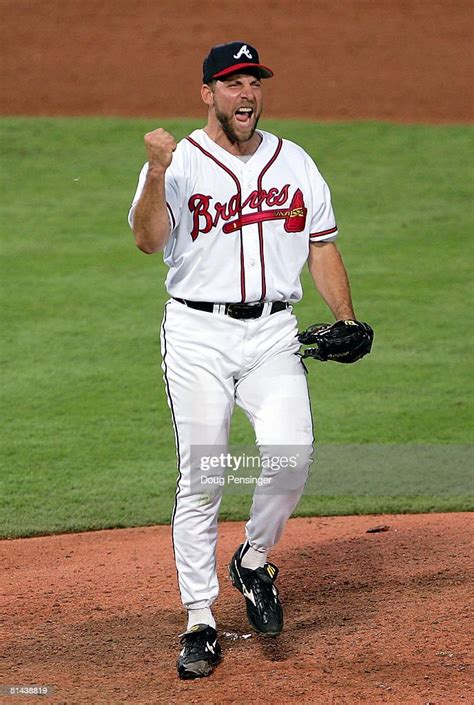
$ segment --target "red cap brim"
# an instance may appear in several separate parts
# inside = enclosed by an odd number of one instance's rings
[[[274,75],[272,70],[267,67],[260,64],[254,63],[245,62],[240,64],[235,64],[227,68],[220,71],[212,76],[213,79],[222,77],[223,76],[235,73],[244,72],[245,69],[254,68],[259,68],[262,78],[270,78]]]

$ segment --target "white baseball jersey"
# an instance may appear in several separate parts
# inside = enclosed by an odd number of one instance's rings
[[[172,233],[164,251],[164,260],[170,269],[166,281],[169,296],[196,301],[227,303],[265,301],[299,301],[302,296],[300,273],[308,258],[310,242],[333,241],[338,234],[328,186],[310,156],[298,145],[259,129],[262,140],[256,152],[245,160],[228,152],[209,138],[204,130],[198,129],[178,144],[171,164],[166,173],[166,198]],[[142,192],[148,168],[147,162],[140,173],[138,185],[129,214],[129,222],[132,226],[134,207]]]

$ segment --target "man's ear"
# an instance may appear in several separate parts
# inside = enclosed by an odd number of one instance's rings
[[[213,92],[211,88],[208,84],[203,84],[201,88],[201,96],[204,103],[209,107],[213,105],[214,101],[214,97]]]

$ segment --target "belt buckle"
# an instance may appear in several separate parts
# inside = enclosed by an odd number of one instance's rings
[[[260,317],[263,312],[264,304],[260,302],[254,302],[250,303],[227,304],[226,313],[229,317],[236,319],[252,319]]]

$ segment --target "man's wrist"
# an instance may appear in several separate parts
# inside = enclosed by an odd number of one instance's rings
[[[149,163],[147,177],[159,179],[163,179],[166,171],[166,168],[159,164]]]
[[[352,308],[340,308],[333,312],[335,316],[336,320],[356,320],[355,314]]]

